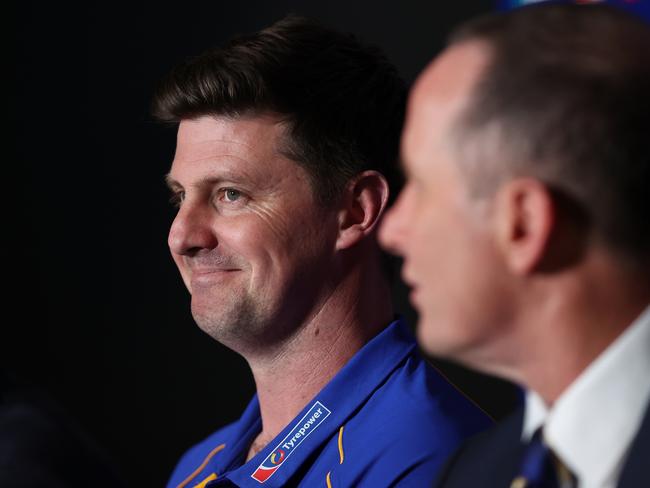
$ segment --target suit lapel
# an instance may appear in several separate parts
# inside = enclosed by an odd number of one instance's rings
[[[523,417],[523,408],[518,411],[491,429],[477,436],[464,445],[448,462],[441,472],[434,486],[441,488],[463,488],[479,486],[483,488],[500,488],[509,487],[518,469],[523,448],[520,440]]]

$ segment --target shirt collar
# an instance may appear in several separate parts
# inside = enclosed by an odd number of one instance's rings
[[[284,430],[250,461],[234,469],[237,461],[241,462],[252,440],[261,428],[258,398],[255,396],[229,436],[223,454],[216,455],[207,466],[210,472],[220,473],[233,469],[224,475],[239,486],[260,486],[251,476],[281,446],[305,416],[307,422],[312,415],[317,401],[329,412],[326,416],[321,413],[317,428],[311,430],[297,448],[293,449],[281,466],[264,484],[267,488],[284,486],[287,481],[321,445],[334,435],[339,428],[343,425],[416,347],[415,339],[403,320],[397,319],[363,347],[306,406]]]
[[[547,443],[579,479],[582,486],[599,486],[616,480],[625,455],[643,418],[650,395],[650,326],[650,305],[611,345],[592,362],[558,399],[549,411],[538,394],[529,390],[527,394],[522,440],[526,441],[538,427],[545,423],[544,436]],[[605,449],[608,455],[602,455]]]
[[[522,442],[526,443],[530,441],[533,435],[546,421],[548,414],[548,409],[542,398],[535,392],[529,389],[526,394],[525,403],[525,411],[522,434]]]

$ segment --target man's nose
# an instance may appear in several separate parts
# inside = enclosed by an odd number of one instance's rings
[[[209,211],[196,204],[190,204],[185,201],[179,210],[170,228],[168,239],[168,244],[172,253],[179,255],[194,255],[199,251],[205,249],[212,249],[217,246],[218,242],[216,235],[212,226],[212,217]]]
[[[395,203],[388,211],[384,217],[378,235],[380,243],[387,251],[393,254],[402,254],[403,249],[402,245],[407,229],[404,218],[405,196],[404,192],[402,192]]]

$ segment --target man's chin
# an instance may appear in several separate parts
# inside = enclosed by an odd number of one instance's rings
[[[452,360],[456,359],[463,354],[464,347],[461,343],[461,338],[455,335],[453,324],[449,327],[440,319],[432,319],[421,315],[418,321],[416,332],[418,342],[422,350],[429,355]]]
[[[252,307],[247,306],[247,301],[235,296],[220,296],[221,300],[217,302],[214,294],[195,293],[192,297],[191,306],[192,315],[199,328],[219,342],[245,341],[259,334],[259,320]]]
[[[237,343],[241,342],[244,332],[231,320],[224,318],[216,318],[212,315],[206,315],[193,310],[192,315],[199,329],[216,341],[232,349],[236,349]]]

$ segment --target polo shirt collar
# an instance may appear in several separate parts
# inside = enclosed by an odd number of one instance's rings
[[[226,448],[211,460],[205,472],[217,472],[220,480],[224,475],[238,486],[261,486],[251,475],[262,476],[268,475],[268,468],[275,467],[272,461],[284,459],[264,483],[265,487],[282,487],[326,441],[332,437],[416,347],[415,339],[402,318],[393,322],[358,351],[322,390],[317,394],[285,429],[251,460],[241,466],[251,442],[262,428],[257,395],[251,401],[226,442]]]

